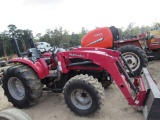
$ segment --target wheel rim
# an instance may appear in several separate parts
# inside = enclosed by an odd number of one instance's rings
[[[8,82],[8,89],[13,98],[17,99],[18,100],[22,100],[24,98],[25,94],[25,89],[22,82],[17,78],[15,77],[11,77]]]
[[[130,52],[127,52],[122,54],[124,57],[129,66],[132,70],[133,71],[137,70],[139,68],[140,64],[140,60],[138,56],[134,53]]]
[[[91,107],[92,103],[92,99],[89,93],[84,90],[80,89],[78,89],[74,90],[71,94],[71,100],[74,105],[78,108],[84,110],[85,110]]]

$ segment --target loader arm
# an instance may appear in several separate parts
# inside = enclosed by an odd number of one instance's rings
[[[99,48],[81,48],[79,49],[75,49],[71,51],[57,53],[58,62],[58,66],[60,69],[62,73],[66,73],[70,71],[75,64],[76,68],[81,67],[76,65],[91,63],[92,62],[100,67],[95,70],[101,70],[103,69],[107,71],[111,76],[123,94],[127,100],[129,105],[131,105],[137,107],[138,109],[142,109],[143,107],[143,113],[145,117],[146,120],[159,120],[160,118],[160,92],[154,81],[146,68],[143,69],[143,74],[140,76],[134,78],[134,80],[131,80],[123,67],[124,67],[121,62],[119,57],[120,53],[112,50],[103,49]],[[68,62],[68,60],[74,58],[78,58],[85,59],[86,61],[74,64]],[[135,96],[131,94],[131,88],[135,92]]]
[[[68,59],[76,58],[80,58],[92,61],[95,64],[99,66],[108,72],[110,72],[109,73],[119,88],[124,95],[130,105],[137,106],[142,106],[143,103],[145,99],[146,94],[146,90],[144,89],[144,85],[141,77],[135,78],[134,83],[137,83],[135,84],[133,84],[129,77],[123,68],[123,67],[120,62],[118,57],[115,57],[119,55],[119,52],[109,50],[109,54],[106,53],[108,52],[104,50],[105,52],[99,51],[91,50],[92,48],[89,50],[79,50],[63,52],[57,53],[58,63],[58,65],[62,73],[67,73],[72,69],[69,63],[67,63],[65,62],[70,60]],[[134,92],[135,90],[136,96],[134,97],[132,96],[130,92],[131,88]],[[110,54],[114,55],[115,56],[108,55]],[[137,89],[138,86],[140,89]],[[138,85],[136,86],[134,85]]]

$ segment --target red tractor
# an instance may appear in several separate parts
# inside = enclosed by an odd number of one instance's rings
[[[121,48],[123,46],[129,45],[133,45],[138,47],[143,50],[146,54],[149,61],[151,60],[155,60],[160,59],[160,28],[156,28],[154,29],[153,29],[149,32],[140,34],[137,38],[128,39],[120,40],[114,42],[117,48]]]
[[[147,110],[146,115],[147,119],[153,118],[154,114],[156,114],[156,118],[159,119],[160,115],[157,111],[160,107],[160,104],[156,103],[160,101],[158,97],[159,97],[160,93],[155,86],[153,81],[146,68],[145,70],[143,78],[140,76],[134,77],[134,80],[131,80],[126,71],[128,68],[128,71],[132,72],[124,58],[121,56],[120,52],[114,50],[95,47],[86,47],[82,48],[77,48],[67,51],[59,48],[55,48],[52,52],[47,52],[42,54],[35,48],[28,49],[26,56],[15,58],[10,60],[10,62],[15,64],[3,72],[2,82],[2,86],[5,94],[10,102],[16,107],[21,108],[26,108],[38,102],[42,95],[43,91],[48,92],[56,92],[61,93],[63,92],[65,101],[68,106],[72,111],[81,116],[85,116],[93,114],[99,110],[103,105],[104,101],[104,88],[108,87],[114,80],[117,85],[125,97],[129,104],[138,108],[142,108],[143,107]],[[112,34],[108,31],[104,34],[109,34],[109,37],[104,37],[102,40],[109,41],[105,43],[108,47],[112,47],[113,41]],[[12,38],[15,47],[18,48],[17,44],[15,38]],[[32,39],[30,42],[33,48],[34,46]],[[18,49],[16,49],[19,55],[21,55]],[[132,90],[136,95],[131,94]],[[156,95],[154,90],[156,90]],[[101,39],[97,40],[101,41]]]

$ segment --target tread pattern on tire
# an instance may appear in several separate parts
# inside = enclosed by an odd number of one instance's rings
[[[141,60],[140,67],[136,70],[134,72],[134,73],[137,77],[141,72],[143,67],[146,67],[148,64],[148,59],[146,53],[140,48],[134,45],[125,45],[127,46],[123,46],[117,49],[119,51],[123,54],[123,53],[128,52],[133,52],[134,51],[137,55],[138,56],[140,57],[140,62]]]
[[[29,67],[30,66],[20,65],[15,65],[11,67],[4,71],[2,81],[3,85],[2,83],[2,88],[4,89],[4,93],[7,97],[9,102],[12,102],[13,106],[20,108],[25,108],[37,103],[42,95],[43,93],[43,85],[42,85],[40,80],[34,70]],[[7,86],[9,78],[12,77],[12,76],[21,78],[22,80],[23,78],[23,85],[24,83],[26,87],[25,89],[28,94],[27,98],[26,98],[25,102],[20,105],[19,103],[18,105],[18,101],[16,102],[15,102],[16,100],[12,97],[10,93],[9,94],[8,86]]]
[[[101,109],[102,105],[103,107],[104,101],[104,95],[105,97],[104,92],[104,88],[103,88],[101,83],[97,81],[99,80],[96,79],[92,77],[94,76],[88,76],[86,73],[85,75],[81,74],[82,75],[77,75],[71,78],[65,85],[63,89],[63,91],[64,97],[66,93],[67,95],[66,90],[71,83],[72,85],[72,83],[77,81],[82,82],[87,85],[91,87],[92,87],[92,88],[96,93],[98,97],[99,101],[99,106],[98,110]],[[68,104],[67,106],[69,107]]]

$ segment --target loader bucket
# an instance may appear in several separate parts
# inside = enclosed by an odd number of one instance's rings
[[[146,120],[160,120],[160,92],[157,86],[151,76],[147,69],[148,68],[143,68],[143,73],[144,73],[142,77],[143,77],[145,87],[147,91],[147,94],[143,108],[143,115],[144,115]]]

